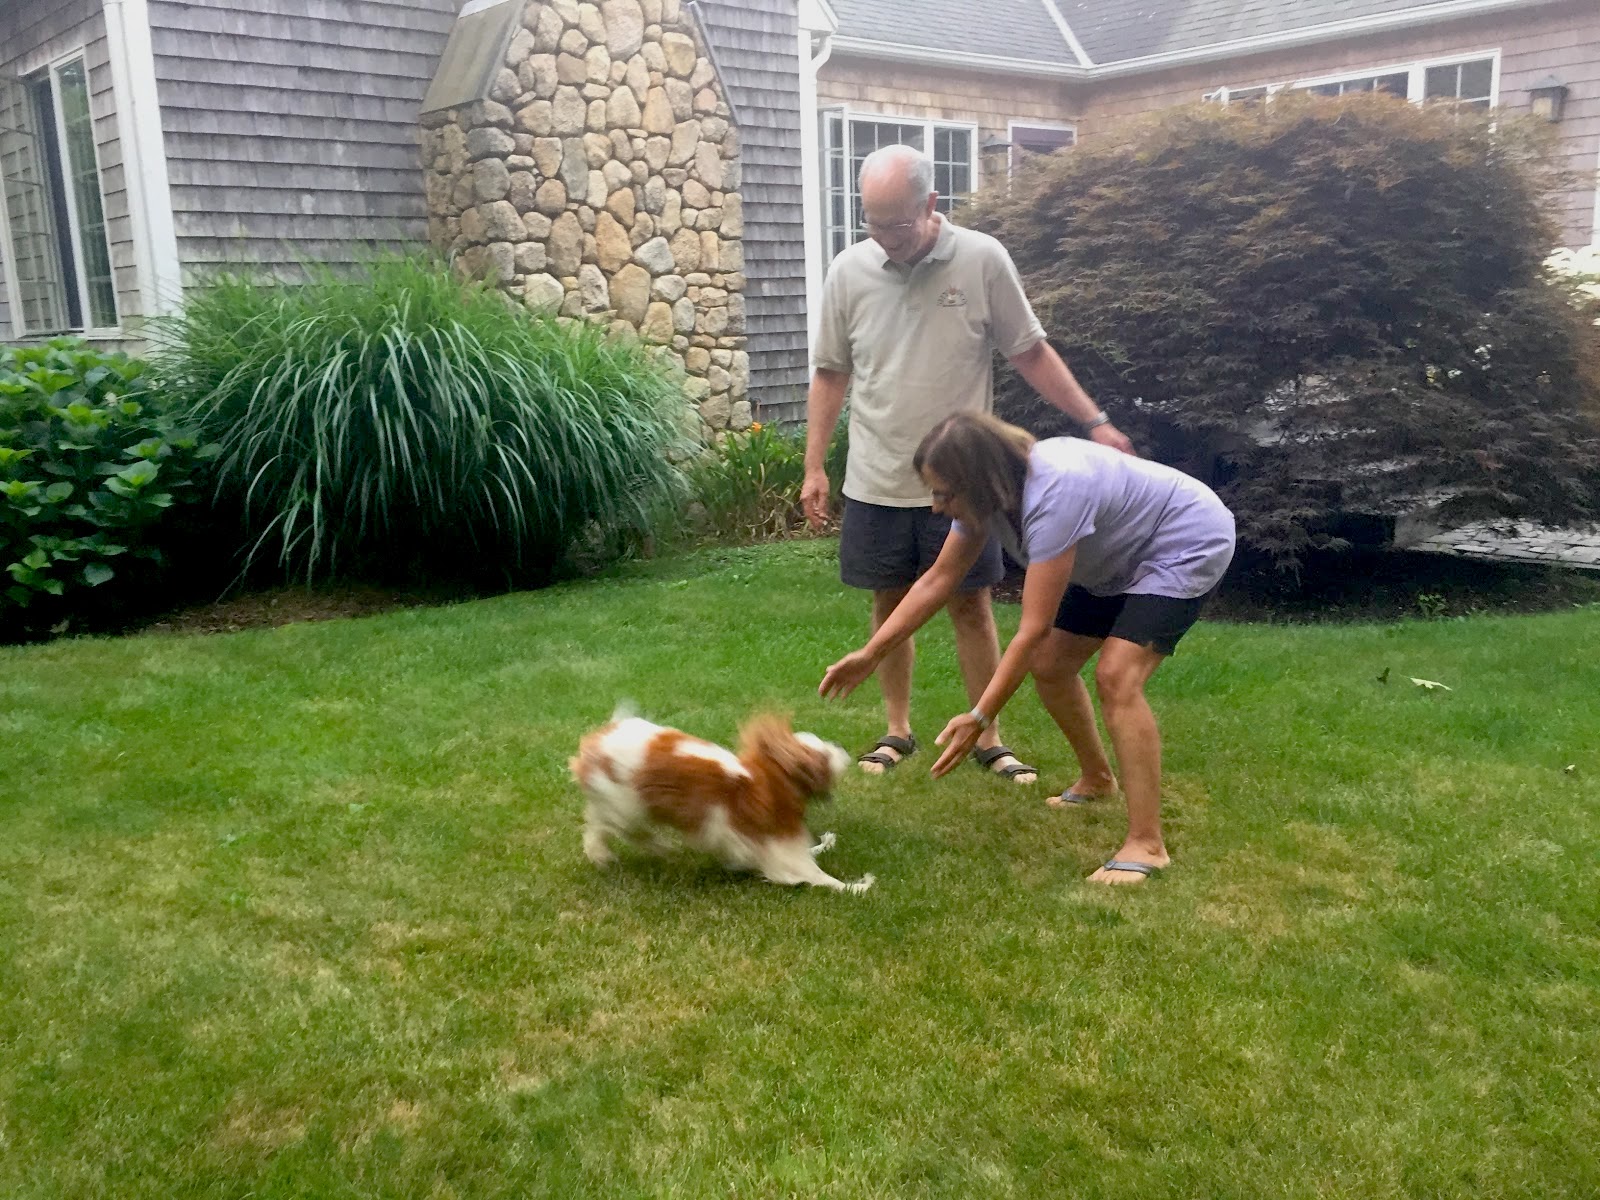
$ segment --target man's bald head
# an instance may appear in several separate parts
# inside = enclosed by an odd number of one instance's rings
[[[876,191],[882,189],[899,192],[901,199],[909,203],[919,203],[934,190],[934,164],[927,155],[909,146],[896,144],[884,147],[870,153],[863,162],[860,173],[860,187],[864,197],[869,189]]]
[[[934,165],[929,157],[908,145],[892,145],[873,152],[863,162],[859,178],[859,189],[867,231],[892,261],[907,264],[915,263],[928,253],[938,238],[938,222],[932,219],[937,198],[934,189]]]

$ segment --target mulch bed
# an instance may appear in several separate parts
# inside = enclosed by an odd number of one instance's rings
[[[1231,575],[1207,607],[1206,619],[1242,623],[1361,622],[1416,617],[1439,618],[1477,614],[1554,611],[1600,601],[1600,573],[1556,567],[1483,561],[1436,554],[1391,551],[1354,555],[1295,584],[1289,579],[1267,575],[1248,581]],[[373,615],[400,609],[440,605],[470,598],[460,593],[357,585],[324,585],[313,588],[280,587],[187,607],[130,621],[117,633],[212,634]],[[1019,604],[1023,573],[1014,569],[994,591],[997,603]]]
[[[129,626],[123,633],[209,634],[275,627],[289,624],[374,615],[390,611],[448,603],[461,597],[430,592],[394,590],[368,586],[332,586],[313,589],[285,588],[246,594],[213,603],[178,609]]]

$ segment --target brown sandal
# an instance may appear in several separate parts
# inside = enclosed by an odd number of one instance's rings
[[[971,756],[980,767],[991,773],[1010,780],[1015,780],[1018,775],[1032,774],[1036,781],[1039,773],[1037,768],[1023,763],[1018,759],[1014,752],[1004,745],[998,745],[990,748],[974,750]],[[1012,765],[997,769],[993,768],[994,763],[1007,756],[1017,760]]]
[[[882,765],[885,774],[917,751],[918,744],[914,734],[904,738],[890,734],[879,739],[872,750],[859,756],[857,760],[858,765],[868,763]],[[892,750],[898,753],[898,758],[885,753],[885,749]]]

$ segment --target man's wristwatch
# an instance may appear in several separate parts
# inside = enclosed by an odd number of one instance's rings
[[[1096,416],[1083,424],[1082,429],[1085,434],[1100,426],[1111,423],[1111,417],[1102,409]]]
[[[980,731],[987,729],[992,722],[992,718],[987,715],[979,708],[975,706],[970,710],[968,715],[974,719],[977,723]]]

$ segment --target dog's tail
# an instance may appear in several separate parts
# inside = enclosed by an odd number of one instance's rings
[[[640,716],[637,704],[631,699],[624,697],[617,701],[610,719],[613,724]]]

